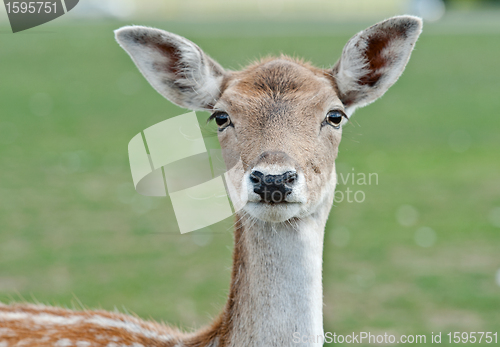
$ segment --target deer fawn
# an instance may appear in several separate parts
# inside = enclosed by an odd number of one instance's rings
[[[320,346],[323,342],[310,336],[323,336],[322,255],[325,223],[332,205],[336,183],[335,161],[344,123],[350,118],[356,108],[369,104],[384,94],[403,72],[422,27],[421,19],[410,16],[398,16],[379,23],[359,33],[348,41],[339,60],[331,69],[320,69],[302,61],[283,56],[261,60],[240,71],[226,71],[193,43],[182,37],[156,29],[138,26],[124,27],[116,31],[116,39],[154,88],[173,103],[192,110],[208,110],[218,127],[218,135],[227,167],[241,165],[240,173],[232,179],[236,190],[247,197],[246,206],[236,214],[232,276],[228,300],[220,316],[209,326],[195,333],[183,333],[173,328],[126,315],[99,311],[75,311],[38,305],[20,304],[0,305],[0,347],[21,346],[109,346],[186,346],[236,347],[267,346]]]

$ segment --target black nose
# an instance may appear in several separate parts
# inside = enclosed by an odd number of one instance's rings
[[[254,192],[260,196],[263,202],[270,203],[280,203],[285,201],[286,197],[291,194],[295,182],[297,178],[296,172],[292,171],[285,172],[284,174],[278,175],[264,175],[262,172],[254,170],[250,175],[250,179],[254,187]]]

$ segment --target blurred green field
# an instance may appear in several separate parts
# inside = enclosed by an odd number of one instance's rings
[[[25,300],[79,308],[81,303],[86,307],[124,310],[187,328],[202,326],[220,311],[228,291],[232,246],[231,219],[200,232],[180,236],[169,199],[138,197],[133,188],[127,157],[127,142],[142,129],[168,118],[186,112],[163,99],[145,81],[123,50],[114,41],[112,30],[127,23],[91,22],[64,26],[49,25],[13,35],[6,26],[0,28],[0,301]],[[343,334],[362,331],[401,334],[425,334],[454,331],[500,331],[500,96],[500,28],[457,33],[425,27],[404,75],[382,99],[356,113],[352,123],[345,127],[338,162],[339,173],[377,173],[378,185],[339,185],[338,190],[364,191],[364,203],[338,202],[333,209],[327,226],[324,259],[325,330]],[[237,69],[262,55],[284,53],[303,57],[324,68],[335,63],[347,39],[370,23],[346,27],[324,25],[314,34],[306,22],[292,25],[299,32],[301,24],[308,35],[239,35],[236,22],[234,35],[221,35],[214,22],[206,27],[177,23],[139,23],[156,26],[187,36],[227,68]],[[216,138],[207,137],[207,145],[216,147]],[[201,123],[209,114],[198,113]]]

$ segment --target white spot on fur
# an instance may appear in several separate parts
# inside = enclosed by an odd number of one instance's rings
[[[55,344],[56,347],[68,347],[73,346],[73,344],[70,339],[66,338],[58,340]]]
[[[77,347],[87,347],[91,346],[91,343],[87,341],[77,341],[76,344]]]
[[[36,324],[45,325],[68,325],[75,324],[81,322],[83,318],[76,316],[66,317],[53,315],[44,313],[37,315],[27,313],[23,312],[0,312],[0,321],[24,320],[22,321],[31,320]]]
[[[0,336],[14,336],[15,334],[16,333],[12,330],[8,328],[0,328]],[[0,346],[1,347],[1,344]]]
[[[97,315],[96,315],[84,322],[88,323],[98,325],[102,327],[109,328],[116,328],[125,330],[129,332],[141,335],[148,338],[152,338],[160,340],[165,341],[172,339],[172,336],[167,334],[159,334],[153,331],[145,329],[139,325],[128,321],[116,320],[111,319],[107,318]]]

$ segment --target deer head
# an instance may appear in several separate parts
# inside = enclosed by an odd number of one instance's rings
[[[234,187],[247,202],[243,210],[248,215],[264,222],[281,222],[314,214],[320,206],[331,206],[336,183],[335,162],[342,133],[342,127],[349,119],[357,107],[362,107],[381,97],[403,72],[422,27],[422,22],[418,17],[398,16],[381,22],[359,33],[348,41],[339,60],[330,69],[320,69],[302,61],[283,56],[261,60],[240,71],[225,70],[192,42],[175,34],[156,29],[138,26],[125,27],[116,31],[116,39],[129,54],[139,69],[154,88],[165,97],[179,106],[195,110],[206,110],[212,112],[210,119],[217,123],[218,135],[227,167],[240,167],[232,181]]]

